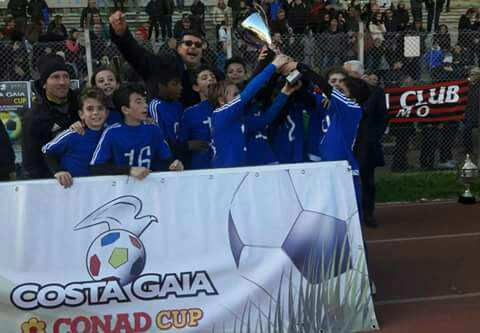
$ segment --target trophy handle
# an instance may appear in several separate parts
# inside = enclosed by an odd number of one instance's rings
[[[255,2],[253,2],[253,6],[255,10],[261,13],[262,18],[263,18],[265,23],[268,25],[269,19],[268,21],[268,17],[263,7],[259,4]]]

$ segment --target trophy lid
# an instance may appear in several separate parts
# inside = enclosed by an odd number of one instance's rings
[[[260,14],[259,12],[254,12],[247,17],[240,25],[241,29],[238,29],[240,35],[247,43],[255,45],[258,47],[261,47],[265,45],[268,46],[272,45],[272,40],[268,25],[265,20]]]
[[[478,168],[472,161],[469,154],[467,154],[466,157],[464,164],[461,169],[462,170],[477,170],[478,172]]]

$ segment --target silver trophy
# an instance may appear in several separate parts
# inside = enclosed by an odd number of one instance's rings
[[[459,197],[458,202],[465,204],[472,204],[476,202],[476,199],[474,195],[471,191],[471,186],[474,181],[479,175],[479,169],[472,161],[469,154],[467,153],[465,161],[463,165],[459,170],[458,174],[459,178],[465,186],[465,190]]]
[[[239,31],[240,35],[245,41],[247,43],[258,48],[265,46],[274,53],[278,53],[278,49],[273,45],[272,36],[267,23],[267,16],[263,8],[254,2],[255,12],[249,15],[246,19],[241,22]],[[298,70],[294,70],[285,78],[290,85],[294,85],[302,76]]]

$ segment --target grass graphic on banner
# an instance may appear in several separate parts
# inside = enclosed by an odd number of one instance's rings
[[[270,298],[268,311],[265,316],[260,310],[257,314],[253,314],[254,310],[259,309],[259,305],[249,300],[244,305],[241,318],[236,317],[233,324],[233,329],[227,329],[224,323],[218,332],[249,333],[334,333],[353,332],[379,328],[370,299],[370,286],[363,253],[359,253],[358,257],[353,265],[348,265],[346,271],[339,276],[337,271],[344,259],[350,263],[352,258],[349,251],[345,251],[347,238],[345,238],[342,245],[339,261],[331,260],[328,269],[325,269],[323,263],[325,258],[322,256],[321,260],[315,260],[314,256],[309,255],[307,266],[308,274],[308,279],[300,277],[299,282],[295,283],[292,269],[286,277],[283,273],[280,277],[280,286],[284,279],[288,279],[288,295],[285,297],[285,291],[280,287],[277,291],[276,299]],[[307,281],[325,281],[321,283],[311,283]],[[211,333],[215,333],[214,326]]]

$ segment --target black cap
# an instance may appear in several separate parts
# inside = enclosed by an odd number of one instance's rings
[[[40,75],[40,82],[41,86],[43,86],[51,74],[57,71],[64,71],[68,72],[68,68],[65,63],[64,59],[58,55],[45,55],[40,57],[37,63],[37,67],[39,71]]]

